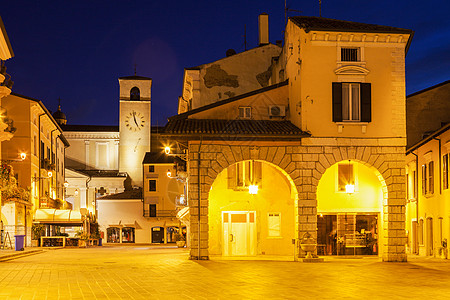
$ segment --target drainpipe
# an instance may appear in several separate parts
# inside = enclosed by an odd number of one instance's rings
[[[59,166],[58,161],[58,146],[55,152],[55,171],[57,171]],[[59,191],[58,184],[58,172],[54,172],[56,173],[56,195],[58,199],[58,189]],[[56,147],[57,145],[57,140],[60,139],[60,135],[59,134],[56,138]],[[64,200],[65,200],[63,196],[62,198]],[[62,170],[61,171],[62,173]],[[64,181],[63,182],[64,184]]]
[[[41,117],[46,114],[44,113],[43,113],[38,116],[38,146],[39,152],[38,150],[39,155],[38,158],[39,164],[38,177],[39,191],[39,195],[38,199],[39,207],[40,209],[40,199],[42,195],[41,175],[42,160],[41,145]]]
[[[438,141],[439,143],[438,156],[439,154],[439,180],[440,196],[442,193],[442,177],[441,173],[442,169],[441,162],[441,139],[439,138],[433,137],[433,139]]]
[[[200,158],[202,142],[202,137],[201,135],[200,145],[199,143],[198,158],[197,160],[198,164],[198,260],[202,259],[201,258],[201,250],[200,241],[201,241],[200,237],[200,233],[201,225],[200,227],[201,215],[201,185],[200,178],[201,180],[200,171]]]
[[[86,179],[86,198],[87,204],[86,202],[86,207],[88,207],[89,203],[89,182],[90,182],[92,178],[90,175],[88,179]]]
[[[58,130],[56,129],[55,129],[51,131],[50,137],[51,141],[51,145],[50,149],[51,149],[50,153],[51,157],[49,158],[50,162],[50,164],[55,163],[53,160],[53,132]],[[53,183],[53,178],[50,179],[51,183]],[[56,176],[57,177],[56,170],[55,168],[55,178]],[[56,199],[57,197],[57,189],[56,191]],[[56,189],[57,187],[57,183],[56,184]],[[56,182],[57,182],[57,178],[56,178]],[[56,161],[56,156],[55,159]]]
[[[419,168],[418,161],[418,155],[413,152],[410,152],[411,154],[415,156],[416,174],[415,183],[416,183],[414,187],[415,191],[416,201],[416,220],[417,224],[416,225],[416,229],[417,239],[419,234],[417,231],[418,231],[419,221],[419,193],[418,189],[419,181],[419,171],[418,166]],[[416,254],[420,253],[419,252],[418,245],[419,244],[417,240],[416,243],[417,241]]]

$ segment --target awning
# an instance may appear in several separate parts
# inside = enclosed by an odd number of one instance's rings
[[[36,209],[34,221],[35,222],[46,224],[63,225],[74,226],[83,224],[82,217],[81,213],[79,211],[59,209]]]
[[[184,225],[188,226],[190,223],[190,214],[189,207],[185,207],[179,211],[176,216]]]

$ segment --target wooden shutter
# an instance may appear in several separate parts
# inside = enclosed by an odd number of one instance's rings
[[[360,84],[361,102],[361,122],[371,122],[371,84],[369,83],[362,83]]]
[[[228,189],[235,189],[236,187],[236,181],[237,183],[236,174],[236,170],[237,166],[236,165],[232,165],[228,167],[227,170]]]
[[[333,122],[342,122],[342,83],[338,83],[334,82],[332,84],[332,102],[333,118]]]

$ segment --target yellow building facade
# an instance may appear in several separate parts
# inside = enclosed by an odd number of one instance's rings
[[[450,82],[448,81],[407,96],[408,120],[408,146],[406,160],[407,192],[406,219],[406,227],[408,234],[408,252],[422,256],[430,256],[448,258],[447,244],[450,239],[450,209],[449,205],[450,195],[449,183],[450,143],[450,104],[448,100],[450,93]]]
[[[2,100],[2,105],[14,121],[15,134],[12,139],[3,143],[2,148],[2,160],[14,159],[11,163],[19,187],[29,191],[31,204],[23,213],[24,218],[16,223],[26,228],[27,240],[26,246],[30,240],[30,229],[37,210],[44,209],[71,209],[64,199],[65,183],[64,172],[64,162],[65,148],[70,145],[65,138],[61,129],[41,101],[13,93]],[[27,154],[24,160],[17,159],[21,153]]]
[[[285,33],[285,41],[279,56],[271,59],[270,76],[267,86],[223,100],[218,99],[212,103],[170,118],[164,134],[185,142],[188,155],[189,191],[189,203],[191,219],[191,258],[206,259],[211,255],[237,256],[275,254],[305,256],[298,244],[309,233],[317,243],[317,255],[378,255],[385,261],[406,261],[405,200],[405,169],[406,123],[405,100],[405,57],[413,32],[405,29],[312,17],[293,17],[288,20]],[[233,74],[245,81],[246,73],[237,71]],[[237,187],[229,187],[229,180],[237,182]]]

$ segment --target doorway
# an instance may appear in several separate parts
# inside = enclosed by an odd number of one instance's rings
[[[157,226],[152,228],[152,243],[164,243],[164,227],[161,227]]]
[[[256,212],[234,211],[222,212],[223,228],[223,255],[228,256],[251,256],[256,255],[256,231],[255,218]]]
[[[427,225],[426,223],[427,229],[427,237],[426,243],[427,241],[427,248],[426,246],[428,256],[433,256],[434,252],[434,247],[433,226],[433,218],[427,218]]]
[[[378,255],[378,214],[350,213],[342,213],[340,214],[330,214],[326,215],[320,214],[317,219],[318,231],[318,236],[317,240],[318,244],[318,255]]]

